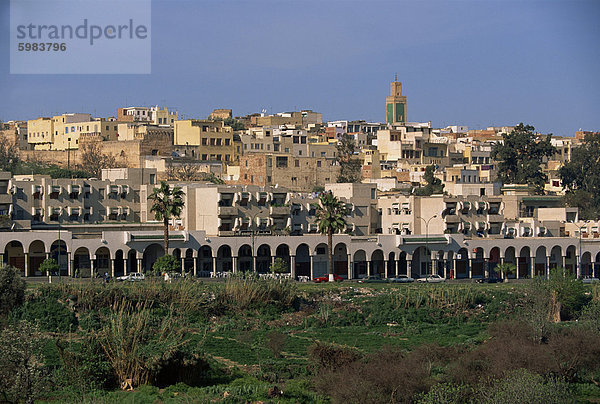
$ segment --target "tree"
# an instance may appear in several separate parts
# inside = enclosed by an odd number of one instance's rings
[[[434,175],[435,171],[435,165],[433,164],[425,168],[424,178],[427,183],[426,187],[418,188],[416,189],[415,193],[420,196],[429,196],[433,194],[442,194],[444,187],[441,180]]]
[[[7,266],[0,268],[0,317],[7,315],[15,308],[23,304],[26,286],[25,281],[21,278],[19,269]]]
[[[172,189],[166,181],[161,181],[160,187],[154,189],[151,195],[147,198],[153,202],[150,211],[155,214],[155,219],[159,221],[163,221],[164,229],[164,248],[165,254],[168,254],[168,240],[169,222],[172,217],[180,217],[182,209],[184,206],[183,198],[185,195],[184,191],[179,187],[175,187]]]
[[[270,272],[274,274],[288,273],[288,265],[285,260],[279,257],[276,257],[270,266]]]
[[[515,272],[516,271],[516,267],[514,264],[505,262],[505,263],[500,264],[495,267],[495,271],[496,271],[502,274],[502,278],[506,280],[507,282],[507,275]]]
[[[243,123],[231,117],[229,117],[224,120],[224,124],[231,127],[233,131],[240,131],[245,129],[245,127]]]
[[[200,166],[190,161],[185,161],[175,165],[172,159],[167,163],[167,176],[169,180],[176,181],[182,181],[186,182],[198,180],[200,174],[199,172]]]
[[[58,264],[54,259],[50,258],[46,259],[45,259],[39,267],[39,271],[43,274],[48,274],[50,275],[54,273],[58,273],[60,269],[59,265]]]
[[[155,275],[159,276],[163,273],[170,273],[174,272],[181,273],[181,263],[178,259],[171,255],[167,254],[156,260],[152,267]]]
[[[19,164],[20,163],[19,154],[19,149],[17,144],[5,137],[0,137],[0,171],[9,171],[13,173]]]
[[[361,164],[360,160],[354,157],[355,149],[355,143],[353,138],[349,134],[344,134],[336,146],[337,152],[337,160],[340,166],[340,172],[336,182],[341,183],[356,183],[361,181]]]
[[[328,240],[328,268],[329,280],[333,282],[333,234],[342,231],[347,225],[345,217],[347,213],[347,210],[345,204],[336,198],[330,190],[319,197],[321,205],[316,212],[317,221],[319,232],[322,234],[327,234]]]
[[[535,127],[521,123],[514,128],[510,134],[503,135],[503,141],[495,144],[492,150],[492,158],[498,162],[498,178],[505,184],[529,184],[534,186],[537,193],[543,193],[544,187],[547,177],[543,172],[541,166],[543,159],[551,157],[556,151],[555,147],[551,143],[552,133],[545,136],[534,133]]]
[[[115,168],[117,165],[114,156],[102,153],[98,142],[88,142],[81,145],[81,154],[80,158],[81,164],[81,169],[87,172],[89,172],[96,177],[100,178],[102,169]]]
[[[582,144],[572,151],[571,160],[562,166],[559,171],[559,176],[566,191],[565,199],[568,206],[579,207],[580,215],[583,219],[594,219],[600,217],[600,133],[586,135]]]

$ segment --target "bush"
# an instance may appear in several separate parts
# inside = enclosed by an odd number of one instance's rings
[[[45,259],[39,267],[39,271],[43,274],[54,274],[59,272],[60,271],[60,267],[57,262],[53,259],[51,258],[47,258],[49,259]]]
[[[267,305],[272,305],[284,309],[291,308],[296,298],[296,286],[294,282],[288,280],[272,279],[261,279],[254,273],[230,277],[227,281],[225,286],[218,291],[215,302],[218,307],[224,307],[234,311],[242,312],[248,309],[259,308],[263,308]]]
[[[352,348],[317,342],[316,343],[308,347],[308,355],[311,362],[316,369],[317,370],[334,370],[343,367],[360,359],[362,356],[358,350]]]
[[[74,313],[54,298],[50,297],[42,297],[34,300],[28,301],[22,306],[12,312],[11,316],[17,320],[24,320],[34,324],[38,324],[42,331],[57,332],[68,332],[77,330],[78,321]]]
[[[482,387],[477,401],[483,404],[527,404],[531,403],[560,404],[575,401],[573,395],[572,390],[568,384],[561,379],[551,378],[546,379],[539,375],[523,369],[519,369],[507,373],[505,377],[501,379],[495,380],[491,386]]]
[[[7,315],[15,308],[23,304],[24,300],[26,286],[25,282],[20,275],[20,270],[9,266],[0,268],[0,317],[3,317]]]
[[[0,355],[0,394],[6,402],[20,402],[33,403],[35,398],[45,389],[47,381],[42,359],[37,353],[40,349],[43,341],[43,336],[35,326],[26,322],[18,322],[0,331],[0,345],[2,349],[2,355]]]
[[[181,263],[178,259],[171,255],[164,255],[156,260],[152,268],[155,275],[159,276],[164,273],[178,272],[179,274],[181,271]]]

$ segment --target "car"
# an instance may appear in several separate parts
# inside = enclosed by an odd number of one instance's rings
[[[116,278],[117,281],[127,281],[132,282],[141,281],[145,280],[145,275],[142,273],[130,273],[130,274]]]
[[[316,283],[328,282],[329,280],[329,275],[324,275],[322,276],[316,277],[312,280]],[[335,282],[339,282],[343,281],[343,278],[336,274],[334,274],[334,280]]]
[[[366,277],[358,280],[359,283],[382,283],[386,282],[386,280],[381,278],[379,275],[370,275]]]
[[[586,277],[582,279],[582,283],[587,284],[599,283],[600,281],[600,279],[598,278],[590,277]]]
[[[440,275],[434,274],[433,275],[429,275],[421,278],[416,279],[417,282],[426,283],[440,283],[445,282],[445,278],[441,277]]]
[[[393,277],[388,279],[389,282],[394,283],[410,283],[414,282],[414,278],[410,277],[406,275],[399,275],[395,277]]]

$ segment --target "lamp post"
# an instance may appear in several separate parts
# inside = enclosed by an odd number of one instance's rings
[[[576,221],[571,221],[571,223],[575,225],[578,229],[579,237],[579,251],[578,249],[576,268],[579,268],[579,272],[581,273],[583,272],[582,261],[582,241],[581,228],[588,225],[590,221],[584,222],[581,226],[574,222]],[[576,273],[577,277],[580,275]]]
[[[429,233],[428,232],[428,228],[429,222],[433,219],[437,217],[437,213],[427,220],[419,216],[418,215],[417,219],[422,219],[426,226],[426,237],[425,242],[427,258],[426,263],[426,272],[430,275],[431,275],[429,267],[430,267],[431,259],[431,255],[428,248],[428,237]]]
[[[68,145],[67,150],[68,154],[67,169],[70,170],[70,142],[71,138],[69,136],[68,141]]]
[[[256,272],[257,272],[255,255],[256,255],[255,248],[255,233],[256,229],[255,218],[264,212],[261,208],[258,212],[253,215],[251,215],[252,220],[251,224],[251,228],[252,252],[252,257],[251,255],[252,262],[252,269]]]

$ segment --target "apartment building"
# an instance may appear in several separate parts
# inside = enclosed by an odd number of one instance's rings
[[[117,120],[123,122],[133,122],[144,123],[154,125],[168,125],[173,126],[178,117],[178,112],[174,111],[169,111],[166,107],[162,109],[158,106],[154,106],[150,107],[135,107],[117,108]]]
[[[199,120],[181,120],[175,121],[174,132],[174,146],[197,146],[197,158],[204,161],[220,161],[226,163],[237,161],[239,157],[240,147],[240,143],[236,144],[232,128],[225,125],[223,121]]]

